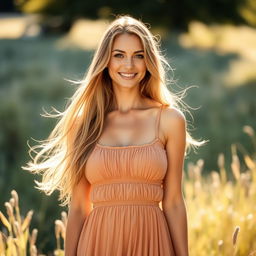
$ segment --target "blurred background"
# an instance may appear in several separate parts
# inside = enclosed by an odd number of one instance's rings
[[[203,176],[218,169],[218,155],[222,152],[225,156],[227,173],[230,178],[231,144],[235,142],[238,146],[238,156],[242,151],[252,155],[255,146],[245,132],[244,126],[256,127],[256,0],[218,0],[212,1],[196,0],[138,0],[122,1],[116,0],[108,1],[76,0],[72,1],[62,0],[1,0],[0,5],[0,211],[5,212],[4,202],[9,199],[11,190],[15,189],[19,193],[22,213],[31,209],[35,211],[31,225],[39,229],[37,247],[40,252],[50,255],[56,246],[54,235],[54,220],[60,217],[61,210],[68,210],[57,205],[58,192],[48,197],[34,188],[34,176],[20,169],[29,159],[27,141],[32,145],[36,144],[32,139],[40,140],[45,139],[57,121],[42,117],[43,109],[50,112],[52,106],[62,111],[68,98],[71,97],[76,88],[64,79],[78,80],[82,78],[91,60],[95,49],[103,32],[109,23],[117,14],[129,14],[150,25],[152,33],[162,39],[161,49],[174,70],[169,76],[174,80],[169,89],[175,93],[192,86],[188,91],[184,100],[191,108],[193,119],[187,114],[191,135],[197,139],[206,139],[210,142],[195,152],[191,151],[185,162],[185,173],[189,162],[196,162],[199,158],[204,160]]]

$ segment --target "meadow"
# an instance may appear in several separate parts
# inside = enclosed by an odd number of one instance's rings
[[[184,33],[153,28],[154,33],[159,34],[163,40],[162,45],[163,52],[173,69],[169,74],[171,82],[168,86],[175,93],[190,87],[184,100],[190,107],[193,118],[186,112],[191,133],[196,139],[208,139],[208,143],[196,152],[191,151],[185,160],[184,173],[184,192],[188,210],[190,245],[191,255],[251,255],[256,248],[255,243],[255,174],[256,144],[255,140],[256,114],[256,104],[255,100],[256,90],[256,55],[256,30],[246,27],[222,26],[209,26],[196,22],[191,24],[189,31]],[[0,238],[0,251],[10,247],[17,251],[15,244],[19,243],[23,251],[30,251],[31,255],[42,254],[53,255],[54,250],[61,254],[63,228],[55,234],[55,220],[62,216],[64,222],[66,209],[58,206],[58,194],[54,193],[51,197],[47,197],[35,189],[33,180],[38,178],[20,169],[29,160],[27,143],[34,145],[36,140],[45,139],[57,120],[42,118],[43,108],[50,112],[52,106],[60,110],[64,109],[67,98],[71,97],[76,87],[64,79],[78,80],[82,78],[91,59],[100,34],[106,24],[100,21],[94,22],[85,20],[76,23],[68,34],[62,35],[0,39],[0,103],[0,203],[1,219],[0,228],[3,232]],[[14,194],[20,198],[20,203],[18,208]],[[13,200],[9,201],[11,190],[17,191],[12,193]],[[34,211],[33,218],[31,212],[25,217],[30,208]],[[9,202],[8,211],[6,212],[5,202]],[[86,25],[90,25],[90,31]],[[8,221],[9,231],[6,225]]]

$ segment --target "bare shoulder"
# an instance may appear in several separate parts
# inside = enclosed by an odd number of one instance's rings
[[[182,112],[182,111],[176,108],[172,107],[164,107],[162,111],[161,121],[161,125],[164,136],[165,142],[174,137],[184,135],[186,128],[186,120],[185,116]]]
[[[182,124],[183,122],[183,125],[186,121],[185,117],[181,110],[178,109],[173,107],[164,107],[162,111],[162,120],[163,124]]]

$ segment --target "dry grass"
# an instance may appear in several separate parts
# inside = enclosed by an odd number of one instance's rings
[[[28,255],[32,256],[36,256],[38,255],[43,256],[43,254],[38,254],[36,243],[38,230],[34,228],[31,233],[29,229],[33,213],[31,209],[23,220],[20,213],[19,202],[19,198],[17,193],[14,189],[11,192],[12,197],[9,201],[5,203],[7,217],[0,211],[0,219],[4,227],[2,231],[0,231],[0,256],[24,256]],[[64,256],[64,244],[65,234],[67,219],[67,213],[63,211],[61,220],[55,220],[55,232],[57,248],[54,252],[54,256]]]
[[[227,180],[227,171],[224,166],[225,160],[223,154],[220,154],[218,161],[219,171],[212,171],[208,177],[203,178],[202,173],[204,161],[201,158],[195,165],[190,163],[188,172],[189,178],[185,183],[185,192],[188,211],[190,247],[191,255],[216,255],[220,256],[233,255],[246,256],[251,255],[256,248],[256,215],[255,217],[256,207],[255,201],[256,195],[256,165],[255,156],[250,156],[243,148],[243,159],[240,160],[238,156],[238,146],[232,144],[231,148],[232,154],[232,161],[230,164],[234,181]],[[245,126],[244,130],[251,138],[254,145],[256,139],[254,131],[251,127]],[[242,171],[242,165],[244,165],[244,171]]]
[[[7,214],[7,218],[1,211],[0,216],[1,221],[5,227],[6,232],[0,232],[0,255],[13,256],[23,256],[27,255],[27,251],[29,250],[31,256],[37,255],[37,249],[35,244],[37,236],[37,229],[33,229],[31,233],[29,232],[29,228],[31,220],[33,215],[33,211],[29,211],[24,219],[21,218],[19,207],[19,198],[17,193],[15,190],[10,191],[12,196],[9,202],[5,203],[6,210]],[[29,243],[29,249],[27,247]]]

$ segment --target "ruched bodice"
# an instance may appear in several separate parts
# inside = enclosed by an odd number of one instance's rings
[[[91,185],[90,198],[93,205],[93,209],[85,221],[79,240],[77,255],[82,256],[171,256],[175,256],[174,253],[169,229],[164,214],[159,205],[163,198],[163,188],[162,183],[167,171],[167,157],[165,148],[158,136],[158,131],[160,116],[162,108],[160,108],[156,124],[156,137],[152,142],[141,145],[119,146],[108,146],[97,143],[90,156],[86,164],[85,176]]]
[[[164,149],[162,144],[158,139],[149,144],[141,146],[119,147],[112,147],[97,145],[90,159],[87,164],[87,170],[93,170],[93,172],[87,172],[86,176],[88,180],[92,185],[91,195],[90,193],[91,202],[96,206],[101,205],[99,204],[109,205],[113,204],[148,203],[158,204],[162,199],[163,194],[162,187],[162,181],[165,175],[167,167],[167,162]]]

